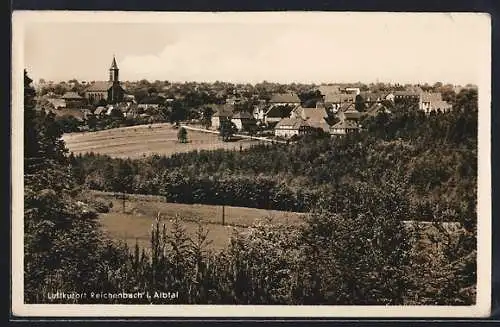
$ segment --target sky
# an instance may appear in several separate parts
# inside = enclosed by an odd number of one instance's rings
[[[426,83],[432,84],[438,81],[453,84],[477,83],[484,73],[481,69],[485,60],[489,60],[489,16],[482,14],[380,13],[302,13],[298,12],[264,13],[155,13],[65,13],[54,13],[44,16],[42,12],[34,16],[19,14],[13,26],[22,26],[24,42],[24,64],[31,78],[57,81],[75,78],[79,80],[107,80],[109,67],[114,54],[120,70],[120,79],[132,81],[141,79],[174,81],[217,81],[255,83],[263,81],[286,83],[294,82],[309,83],[361,82]]]

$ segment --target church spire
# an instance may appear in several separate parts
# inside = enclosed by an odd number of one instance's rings
[[[118,67],[115,59],[115,55],[113,55],[113,58],[112,63],[110,69],[118,69]]]
[[[114,54],[111,66],[109,70],[109,81],[112,82],[119,82],[119,71],[115,58]]]

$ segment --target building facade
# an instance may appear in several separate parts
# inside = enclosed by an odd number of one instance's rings
[[[125,93],[124,89],[121,87],[119,77],[119,69],[116,62],[114,55],[111,66],[109,69],[109,81],[100,81],[92,83],[85,91],[85,96],[89,101],[91,103],[97,103],[103,100],[108,104],[112,104],[117,103],[123,101]]]

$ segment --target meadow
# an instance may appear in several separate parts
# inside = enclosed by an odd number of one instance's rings
[[[250,226],[264,220],[296,225],[301,224],[305,214],[299,213],[259,209],[242,207],[224,206],[224,226],[222,222],[222,206],[194,204],[167,203],[160,196],[127,195],[125,203],[125,211],[123,211],[123,202],[120,194],[116,194],[105,192],[92,191],[92,196],[96,199],[112,205],[110,212],[100,214],[99,219],[103,231],[112,239],[126,242],[129,247],[134,247],[137,242],[142,249],[150,247],[151,229],[159,213],[161,223],[166,225],[167,230],[170,230],[176,217],[181,221],[189,236],[193,236],[197,230],[200,223],[208,233],[208,238],[211,242],[210,247],[216,250],[225,248],[232,234],[236,232],[241,232]]]
[[[188,152],[196,150],[206,150],[223,149],[234,150],[245,149],[259,141],[245,139],[228,142],[223,142],[217,134],[206,133],[190,130],[188,132],[188,143],[179,143],[177,137],[178,129],[171,124],[167,123],[161,123],[159,124],[143,125],[117,128],[92,132],[67,133],[62,137],[69,151],[75,154],[84,154],[90,152],[109,155],[109,156],[119,158],[128,158],[135,159],[155,154],[168,156],[180,152]]]

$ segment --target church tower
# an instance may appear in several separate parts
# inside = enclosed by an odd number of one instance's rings
[[[113,58],[111,66],[109,70],[109,81],[114,83],[119,82],[119,69],[116,63],[115,56],[113,56]]]
[[[114,54],[111,66],[109,69],[109,86],[108,93],[107,102],[111,104],[117,103],[122,101],[124,96],[124,91],[120,84],[119,75],[119,69],[116,62]]]

